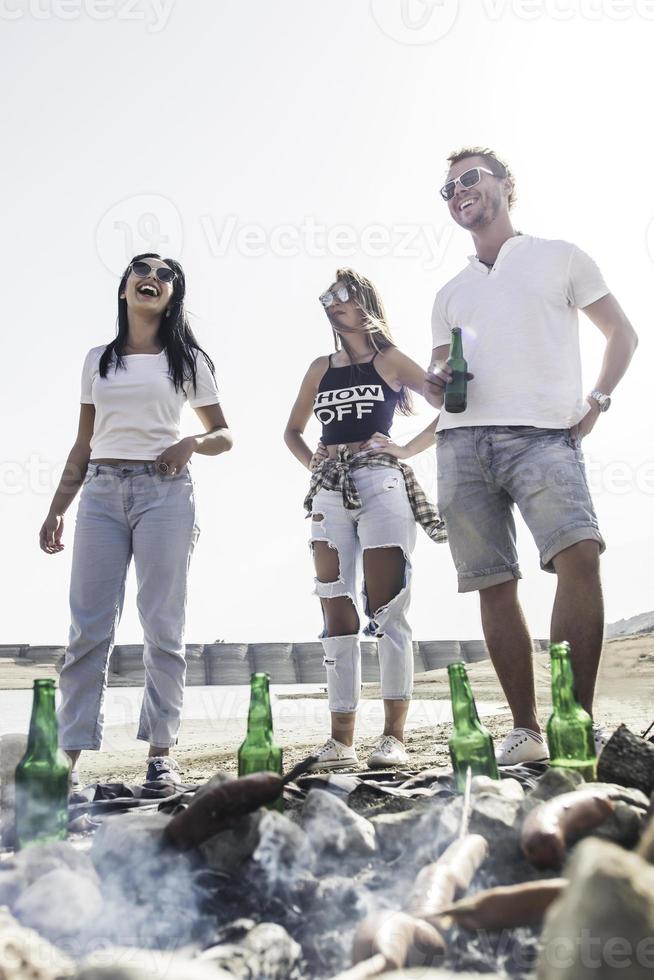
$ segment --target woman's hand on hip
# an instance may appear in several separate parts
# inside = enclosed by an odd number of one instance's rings
[[[384,453],[392,456],[398,459],[404,459],[406,456],[406,448],[397,444],[388,436],[382,433],[375,433],[361,445],[360,451],[376,453]]]
[[[40,548],[47,554],[55,554],[64,550],[64,545],[62,541],[62,537],[64,526],[63,515],[48,514],[39,532],[39,540]]]
[[[182,439],[177,443],[163,451],[154,462],[157,469],[162,476],[172,476],[180,472],[186,466],[194,452],[195,446],[195,441],[193,437],[187,437]]]
[[[312,471],[328,457],[328,451],[325,445],[320,441],[319,441],[316,449],[309,462],[309,469]]]

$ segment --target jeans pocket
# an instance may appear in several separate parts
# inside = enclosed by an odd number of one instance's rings
[[[447,435],[447,430],[441,430],[436,432],[436,440],[435,444],[437,449],[446,441]]]

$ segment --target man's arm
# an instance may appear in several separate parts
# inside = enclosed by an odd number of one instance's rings
[[[636,332],[614,296],[610,293],[583,308],[583,311],[596,326],[601,330],[607,341],[600,373],[593,389],[607,395],[612,393],[627,370],[638,343],[638,338]],[[598,403],[593,399],[589,399],[591,409],[573,430],[573,434],[580,438],[588,434],[592,429],[600,413]]]

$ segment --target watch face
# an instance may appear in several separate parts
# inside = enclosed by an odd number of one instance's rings
[[[600,404],[600,409],[604,412],[608,410],[611,404],[611,396],[604,396]]]

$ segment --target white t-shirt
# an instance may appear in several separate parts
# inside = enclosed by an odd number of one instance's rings
[[[432,317],[433,348],[450,344],[452,327],[461,326],[464,356],[475,379],[468,383],[467,410],[457,415],[441,411],[437,429],[487,425],[526,425],[545,428],[568,428],[576,424],[590,408],[583,395],[577,311],[610,293],[594,260],[571,243],[522,235],[505,241],[491,270],[473,255],[467,267],[437,292]]]
[[[91,458],[104,458],[154,460],[167,448],[179,441],[181,408],[186,401],[194,408],[219,403],[219,396],[215,381],[202,354],[196,357],[197,389],[195,393],[190,378],[184,385],[189,394],[188,400],[183,390],[176,391],[168,372],[167,353],[124,355],[125,368],[116,369],[111,361],[105,379],[99,376],[99,362],[106,345],[91,348],[84,360],[81,385],[81,403],[95,405],[94,431],[91,441]]]

